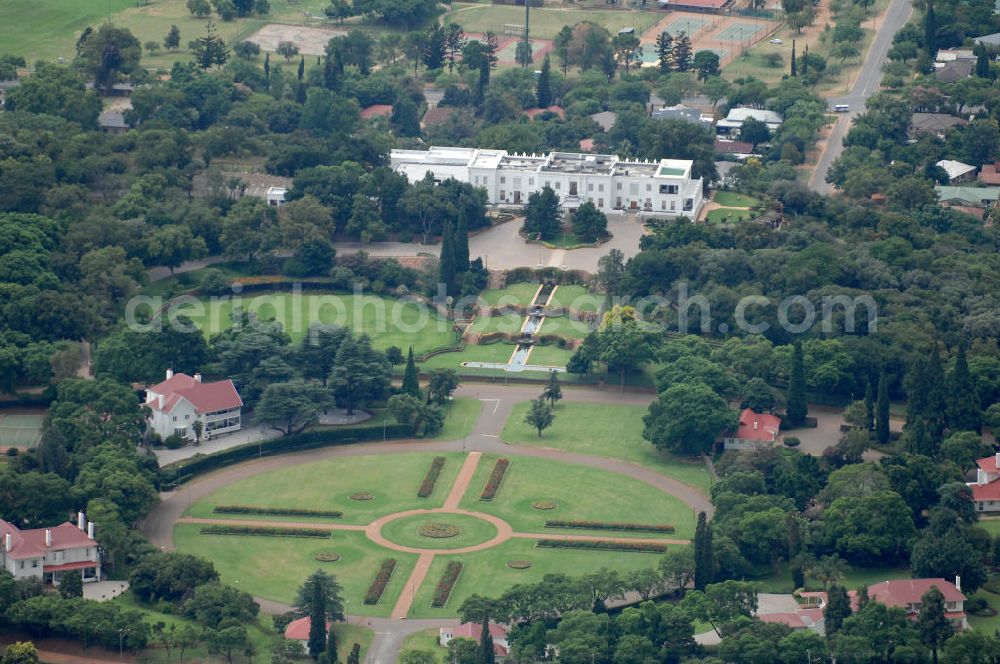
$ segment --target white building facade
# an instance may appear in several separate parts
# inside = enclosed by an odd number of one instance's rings
[[[201,438],[206,440],[242,429],[241,411],[243,403],[231,380],[204,383],[199,373],[193,377],[167,369],[166,380],[147,389],[145,404],[150,408],[151,416],[149,421],[150,429],[164,439],[174,434],[194,441],[196,437],[193,425],[198,420],[202,425]]]
[[[94,538],[94,522],[85,522],[85,515],[81,511],[78,515],[78,526],[68,522],[50,528],[20,529],[10,523],[0,519],[0,565],[17,579],[30,578],[40,578],[57,586],[65,574],[79,574],[84,582],[99,581],[101,577],[101,568],[98,544]]]
[[[696,217],[704,201],[702,178],[692,178],[693,161],[666,158],[659,161],[624,161],[613,155],[555,152],[544,155],[510,154],[505,151],[454,147],[433,147],[428,150],[391,150],[391,167],[415,183],[430,173],[437,183],[452,178],[484,190],[491,205],[502,207],[519,207],[525,204],[529,196],[547,186],[554,190],[564,209],[572,210],[589,201],[604,213],[633,212],[666,217],[685,216]]]

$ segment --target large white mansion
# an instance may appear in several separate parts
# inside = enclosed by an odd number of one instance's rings
[[[525,203],[529,195],[547,186],[554,190],[564,208],[572,210],[587,200],[604,212],[629,211],[661,216],[685,215],[695,219],[703,202],[702,178],[692,178],[692,160],[664,159],[658,161],[624,161],[613,155],[555,152],[544,155],[510,154],[502,150],[453,147],[432,147],[428,150],[391,150],[391,167],[412,182],[422,180],[429,172],[438,183],[450,178],[469,183],[486,191],[490,205],[519,206]]]

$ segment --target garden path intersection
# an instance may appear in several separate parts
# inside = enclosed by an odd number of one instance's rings
[[[608,540],[665,544],[687,544],[684,539],[599,537],[582,535],[516,532],[510,524],[496,516],[459,507],[475,475],[483,453],[505,456],[515,464],[518,457],[549,459],[614,472],[649,485],[677,498],[695,512],[713,512],[708,497],[699,489],[632,462],[544,447],[508,445],[499,437],[515,403],[536,399],[539,387],[474,384],[462,386],[457,394],[477,398],[483,403],[471,434],[459,441],[390,441],[331,447],[246,462],[219,470],[162,495],[161,501],[141,526],[156,546],[172,550],[174,524],[206,524],[288,526],[363,532],[369,540],[387,549],[419,555],[388,618],[351,616],[350,622],[372,628],[376,632],[366,660],[378,664],[393,664],[406,637],[416,632],[455,624],[454,619],[406,619],[435,558],[489,549],[511,539],[588,540]],[[382,516],[367,524],[329,524],[183,517],[187,507],[233,482],[274,470],[340,457],[398,454],[406,452],[468,452],[441,508],[408,510]],[[427,547],[417,547],[388,538],[385,531],[395,522],[426,515],[446,523],[448,514],[455,518],[483,520],[497,532],[490,538],[457,548],[443,548],[443,544],[429,543]],[[566,386],[563,392],[565,402],[648,404],[652,395]],[[265,613],[283,613],[291,608],[286,604],[256,597]]]

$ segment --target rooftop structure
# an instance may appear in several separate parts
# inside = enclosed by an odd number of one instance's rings
[[[982,208],[994,206],[1000,198],[1000,187],[949,186],[937,185],[935,189],[941,202],[950,204]]]
[[[738,425],[735,431],[723,438],[725,449],[749,449],[773,444],[779,439],[781,419],[773,414],[756,413],[751,408],[745,408],[740,414]]]
[[[231,380],[203,383],[201,374],[190,376],[167,369],[166,380],[147,389],[145,403],[152,411],[150,426],[162,438],[174,435],[194,437],[194,421],[201,421],[203,434],[207,438],[237,431],[241,428],[241,410],[243,403]]]
[[[955,184],[973,179],[975,176],[976,170],[975,166],[954,160],[947,160],[939,160],[935,165],[944,170],[948,177],[949,183]]]
[[[934,136],[943,137],[946,130],[952,127],[967,124],[967,121],[962,118],[942,113],[914,113],[911,118],[910,128],[908,133],[910,138],[916,140],[920,135],[926,134]]]
[[[83,512],[78,512],[78,525],[66,522],[52,528],[20,529],[13,524],[0,519],[0,566],[17,578],[39,578],[57,585],[63,575],[70,572],[81,574],[84,581],[100,581],[100,561],[97,543],[94,538],[94,523],[86,521]]]

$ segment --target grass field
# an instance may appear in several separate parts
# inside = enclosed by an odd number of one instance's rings
[[[613,34],[626,27],[634,27],[637,33],[642,33],[663,17],[661,12],[651,11],[617,11],[548,9],[543,7],[534,9],[531,13],[531,36],[544,39],[553,39],[564,25],[573,25],[582,21],[590,21],[602,25]],[[502,32],[503,24],[524,24],[524,9],[513,6],[497,6],[455,3],[454,9],[444,17],[445,23],[455,22],[461,25],[466,32],[483,33],[487,31]]]
[[[331,459],[275,470],[232,483],[193,505],[186,512],[187,516],[226,518],[211,511],[217,505],[242,505],[339,510],[345,514],[338,522],[353,524],[366,524],[381,516],[403,510],[441,507],[461,465],[462,454],[444,454],[447,460],[432,495],[428,498],[418,498],[416,493],[435,454],[414,453],[393,455],[365,456]],[[375,499],[365,501],[351,500],[348,496],[359,491],[371,493]],[[228,515],[232,518],[259,518],[255,516]],[[301,520],[300,517],[282,517],[277,520]]]
[[[543,322],[540,334],[555,334],[570,338],[584,338],[590,330],[590,322],[567,316],[559,316],[555,317],[547,317]]]
[[[707,493],[712,483],[711,476],[700,459],[686,460],[660,452],[642,437],[643,426],[642,418],[647,408],[637,406],[557,402],[554,424],[539,438],[536,431],[523,421],[530,404],[520,403],[515,406],[503,430],[503,439],[511,443],[546,446],[589,455],[610,457],[633,462],[698,488]]]
[[[753,213],[747,210],[728,208],[721,208],[708,211],[706,215],[706,220],[710,223],[732,223],[749,220],[754,217]]]
[[[572,351],[561,348],[553,344],[547,345],[538,345],[534,346],[528,358],[528,363],[534,365],[564,367],[572,355]]]
[[[604,299],[603,295],[596,293],[592,293],[583,286],[575,284],[559,285],[552,298],[550,305],[573,309],[586,312],[596,312]]]
[[[480,297],[491,306],[498,306],[507,304],[527,306],[532,300],[539,288],[539,284],[521,282],[510,284],[505,289],[490,289],[483,292]]]
[[[243,297],[240,306],[243,311],[255,313],[262,320],[278,320],[296,344],[304,337],[311,323],[335,324],[348,328],[359,334],[363,332],[368,334],[376,347],[383,348],[395,345],[405,350],[412,345],[416,354],[454,343],[456,337],[451,321],[441,318],[429,308],[414,302],[397,300],[370,295],[268,293]],[[203,301],[197,303],[180,303],[175,307],[176,315],[186,315],[208,337],[230,327],[232,323],[233,302],[228,299]]]
[[[981,528],[994,537],[1000,534],[1000,519],[981,519],[973,525],[977,527]]]
[[[389,522],[382,529],[383,536],[390,541],[404,546],[428,549],[456,549],[483,543],[495,537],[497,533],[496,527],[487,521],[467,515],[451,514],[434,514],[430,515],[416,515]],[[418,531],[421,527],[439,523],[459,527],[459,534],[453,537],[439,538],[424,536]]]
[[[287,603],[293,600],[296,590],[310,573],[319,568],[336,575],[344,590],[343,597],[350,602],[351,615],[388,616],[416,560],[414,555],[384,549],[368,540],[362,532],[337,531],[332,539],[314,540],[294,538],[223,536],[200,535],[200,525],[180,524],[174,528],[174,542],[179,550],[212,560],[223,582],[264,598]],[[396,558],[397,567],[381,601],[377,606],[364,606],[363,599],[381,561],[387,558]],[[341,559],[333,563],[322,563],[315,560],[315,554],[331,550],[341,555]]]
[[[435,663],[439,664],[445,661],[448,653],[447,649],[440,646],[438,642],[439,629],[435,628],[413,633],[405,639],[400,649],[400,653],[409,650],[418,650],[432,653],[435,659]]]
[[[479,497],[496,461],[496,456],[484,455],[461,503],[462,508],[493,514],[505,520],[518,532],[565,532],[548,530],[543,526],[547,519],[583,519],[603,521],[635,521],[674,525],[677,531],[670,537],[689,538],[693,536],[694,516],[690,509],[679,500],[644,483],[602,470],[536,458],[513,457],[500,489],[493,501],[481,501]],[[555,510],[537,510],[530,505],[537,500],[551,500],[559,504]],[[652,535],[638,533],[637,537],[648,537]],[[625,533],[615,533],[614,536],[630,536]],[[582,535],[588,531],[573,531]],[[609,534],[605,531],[590,534]]]
[[[636,569],[655,567],[659,561],[659,554],[626,552],[538,549],[532,540],[512,539],[494,548],[470,554],[436,556],[424,583],[418,591],[410,615],[416,618],[440,618],[453,616],[464,600],[473,594],[494,598],[516,584],[539,582],[546,574],[567,573],[577,576],[596,571],[603,567],[616,570],[621,576]],[[431,608],[430,603],[436,583],[450,560],[459,560],[465,565],[446,607],[439,609]],[[532,568],[521,570],[510,569],[505,564],[511,560],[530,560]]]
[[[79,0],[72,2],[65,0],[5,0],[0,7],[7,20],[0,21],[0,53],[22,55],[30,63],[39,58],[54,60],[60,56],[69,59],[75,55],[74,46],[76,36],[85,28],[106,19],[109,11],[116,12],[134,5],[134,0]]]
[[[713,200],[720,205],[730,207],[753,207],[759,204],[759,200],[750,196],[728,191],[719,191],[715,193]]]
[[[837,583],[853,591],[863,585],[872,585],[887,580],[912,578],[909,568],[871,568],[849,567],[848,572]],[[794,591],[789,568],[787,561],[779,564],[776,573],[770,576],[758,579],[752,579],[758,586],[759,592],[774,593],[790,593]],[[811,590],[822,590],[822,584],[806,575],[806,589]]]
[[[446,418],[444,426],[434,437],[439,440],[455,440],[467,436],[471,431],[482,407],[482,402],[475,398],[463,397],[457,397],[445,408]]]
[[[472,325],[472,330],[479,334],[484,334],[494,332],[499,332],[507,334],[518,334],[524,323],[525,317],[519,314],[513,313],[495,316],[481,315],[477,316]]]

